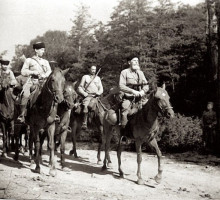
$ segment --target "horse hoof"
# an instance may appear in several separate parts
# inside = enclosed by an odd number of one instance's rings
[[[124,180],[124,174],[122,173],[120,173],[120,178],[123,178]]]
[[[34,160],[31,160],[30,163],[30,168],[34,168],[33,167],[35,163]]]
[[[102,171],[104,171],[108,169],[106,168],[108,167],[104,166],[102,167]]]
[[[24,148],[22,147],[19,148],[19,153],[23,154],[24,156]]]
[[[112,163],[109,163],[107,164],[109,168],[113,168],[113,167]]]
[[[35,173],[39,173],[40,175],[40,167],[36,167],[34,171]]]
[[[26,153],[25,151],[24,156],[28,156],[29,155],[27,151]]]
[[[141,178],[137,180],[137,184],[139,185],[143,185],[144,183],[143,178],[142,180]]]
[[[72,150],[70,150],[69,154],[70,156],[74,154],[74,151]]]
[[[97,161],[97,164],[100,165],[102,164],[102,161]]]
[[[1,157],[4,158],[6,158],[6,156],[7,158],[6,153],[2,153]]]
[[[65,172],[70,172],[71,170],[70,169],[66,167],[62,167],[62,171]]]
[[[13,157],[14,161],[18,161],[18,155],[16,155]]]
[[[49,176],[55,177],[57,175],[57,171],[54,169],[50,169],[49,174],[51,175]]]
[[[161,177],[157,175],[157,176],[154,177],[154,179],[156,182],[156,183],[160,184],[162,179]]]

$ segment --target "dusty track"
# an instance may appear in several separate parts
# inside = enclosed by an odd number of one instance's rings
[[[21,155],[18,162],[12,161],[13,154],[9,154],[8,158],[0,158],[0,198],[11,199],[81,199],[127,199],[210,199],[220,199],[220,167],[218,158],[211,156],[202,156],[189,154],[167,155],[163,158],[164,170],[162,183],[158,185],[153,179],[157,172],[157,158],[153,155],[143,153],[142,174],[145,181],[145,185],[140,186],[135,183],[136,179],[136,153],[123,152],[122,157],[123,168],[126,175],[125,180],[118,177],[116,152],[111,152],[113,164],[113,168],[102,173],[101,166],[96,164],[96,151],[92,150],[77,150],[80,158],[76,159],[71,156],[66,155],[66,160],[69,171],[65,172],[60,170],[59,159],[59,153],[57,153],[57,177],[49,177],[48,159],[49,160],[48,152],[44,151],[42,170],[41,174],[36,174],[31,171],[30,165],[27,156]],[[65,151],[68,155],[69,150]]]

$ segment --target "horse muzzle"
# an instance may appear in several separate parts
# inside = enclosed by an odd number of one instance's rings
[[[166,117],[169,118],[169,119],[174,117],[174,112],[172,108],[168,108],[166,111]]]

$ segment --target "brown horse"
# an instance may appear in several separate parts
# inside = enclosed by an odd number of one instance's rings
[[[117,152],[118,162],[118,166],[120,177],[124,177],[124,173],[121,166],[121,145],[123,137],[133,138],[135,141],[137,156],[137,161],[138,165],[137,174],[138,178],[137,183],[140,184],[145,184],[141,176],[141,170],[142,152],[141,145],[145,142],[149,143],[156,151],[157,156],[158,160],[158,173],[155,178],[156,182],[160,182],[162,177],[162,172],[161,161],[162,155],[160,150],[157,144],[156,138],[155,138],[158,133],[159,129],[158,118],[158,113],[160,112],[168,117],[173,117],[174,113],[169,100],[169,96],[166,90],[164,84],[163,88],[158,87],[155,91],[153,91],[147,103],[135,114],[131,118],[126,126],[124,132],[121,131],[121,135],[119,143]],[[113,127],[104,119],[104,130],[106,137],[106,143],[107,143],[105,151],[106,155],[104,161],[103,169],[107,169],[107,158],[110,145],[111,135],[111,130]]]
[[[56,172],[54,156],[54,147],[55,149],[54,141],[55,123],[57,116],[57,112],[58,104],[64,100],[63,91],[64,91],[65,79],[64,75],[68,72],[68,69],[63,71],[59,68],[55,68],[46,81],[43,86],[40,93],[32,107],[28,108],[27,111],[26,121],[30,128],[29,148],[30,152],[30,157],[33,163],[32,153],[33,141],[35,145],[36,166],[35,171],[40,174],[40,161],[41,147],[40,143],[41,131],[39,131],[43,129],[47,131],[49,137],[50,159],[51,167],[50,171],[50,175],[55,176]]]
[[[12,88],[10,86],[10,81],[9,77],[0,77],[0,124],[2,129],[3,135],[3,149],[2,156],[5,157],[7,152],[8,152],[10,143],[10,136],[13,136],[14,134],[14,99],[15,97],[12,92]]]

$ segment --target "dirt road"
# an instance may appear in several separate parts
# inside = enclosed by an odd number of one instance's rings
[[[92,150],[77,150],[80,158],[76,159],[71,156],[66,155],[66,160],[69,171],[65,172],[60,170],[59,157],[59,153],[57,153],[57,177],[49,177],[48,159],[49,160],[48,152],[44,150],[43,161],[43,165],[41,165],[41,174],[36,174],[32,172],[28,160],[28,156],[21,155],[19,161],[15,162],[12,158],[13,154],[9,154],[8,158],[0,158],[0,198],[11,199],[93,199],[112,199],[110,200],[123,199],[129,200],[140,199],[220,199],[220,159],[212,156],[204,156],[188,154],[166,155],[163,160],[164,168],[162,183],[157,184],[153,179],[157,172],[157,160],[156,156],[144,153],[142,164],[142,175],[145,181],[145,185],[138,185],[134,182],[137,180],[136,175],[137,164],[136,163],[136,154],[129,152],[123,152],[122,157],[123,170],[126,174],[125,179],[120,179],[118,176],[116,151],[111,152],[113,164],[113,168],[105,172],[101,172],[101,166],[96,164],[96,151]],[[68,155],[69,150],[65,151]]]

